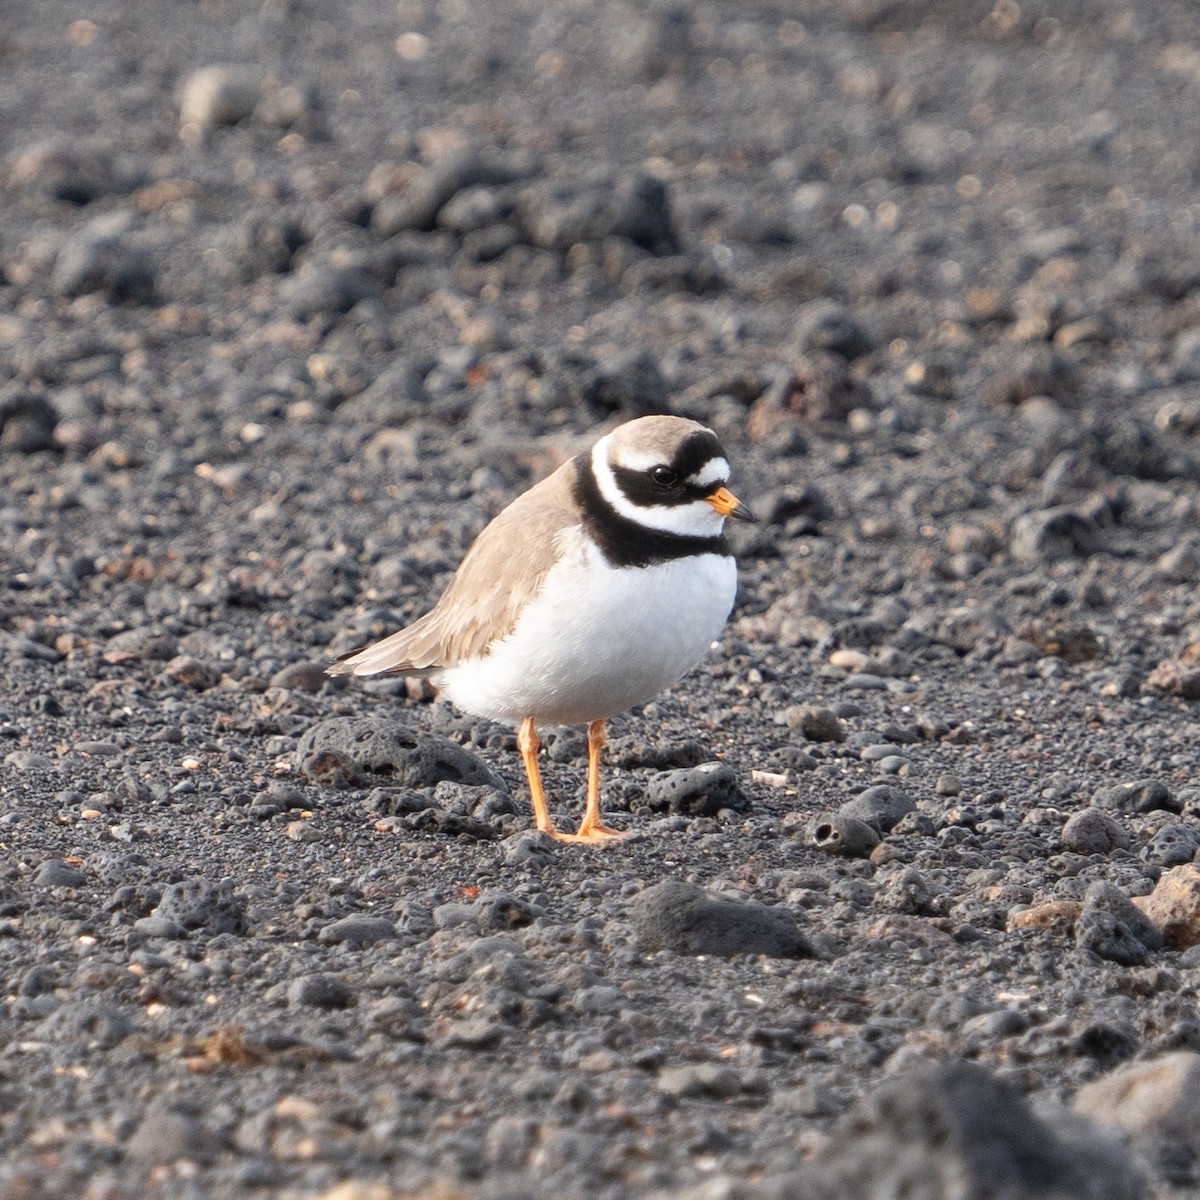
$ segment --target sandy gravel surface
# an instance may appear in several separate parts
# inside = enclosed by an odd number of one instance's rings
[[[777,1200],[1185,1197],[1200,1189],[1200,863],[1200,604],[1200,35],[1192,6],[1161,0],[646,4],[577,0],[0,3],[0,1195],[13,1200],[396,1200],[400,1197]],[[603,799],[610,821],[638,835],[606,851],[553,846],[534,834],[511,730],[463,719],[416,685],[326,679],[325,662],[425,611],[489,516],[617,421],[659,410],[700,418],[721,434],[760,525],[735,530],[742,590],[721,644],[684,682],[613,725]],[[564,824],[580,807],[586,751],[579,731],[550,731],[545,773]]]

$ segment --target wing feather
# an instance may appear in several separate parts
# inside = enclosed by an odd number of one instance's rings
[[[581,522],[571,494],[576,464],[574,458],[511,503],[479,534],[436,606],[413,624],[330,665],[328,673],[364,676],[386,673],[419,674],[430,673],[485,654],[489,646],[512,631],[522,609],[539,591],[547,574],[557,560],[561,533]]]

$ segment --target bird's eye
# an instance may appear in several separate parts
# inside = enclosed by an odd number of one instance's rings
[[[678,474],[668,467],[660,465],[654,468],[651,472],[651,476],[655,483],[664,487],[669,487],[674,485],[678,480]]]

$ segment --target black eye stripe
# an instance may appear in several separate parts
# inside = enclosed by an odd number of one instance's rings
[[[671,468],[682,478],[686,479],[698,472],[712,460],[725,457],[723,449],[713,434],[706,430],[699,430],[686,438],[680,445],[670,464]]]
[[[671,460],[647,469],[634,469],[617,465],[611,467],[614,478],[622,494],[632,503],[642,506],[681,506],[709,496],[724,481],[716,480],[702,487],[686,482],[716,459],[724,459],[724,452],[714,434],[706,430],[700,430],[688,436],[680,445]],[[674,482],[664,483],[654,477],[666,466],[675,476]]]
[[[654,530],[620,515],[602,495],[587,456],[576,459],[574,494],[586,527],[610,565],[644,567],[701,553],[730,555],[728,544],[723,534],[710,537],[697,537]],[[614,469],[617,485],[628,498],[637,503],[636,490],[639,485],[653,490],[654,504],[690,503],[698,497],[685,495],[678,499],[667,499],[674,491],[653,484],[647,472],[625,471],[627,477],[623,482],[620,469]]]
[[[611,469],[618,488],[631,503],[641,506],[655,506],[668,507],[686,505],[710,496],[721,485],[720,480],[700,487],[680,479],[669,485],[664,485],[656,481],[651,474],[626,468],[615,467]]]

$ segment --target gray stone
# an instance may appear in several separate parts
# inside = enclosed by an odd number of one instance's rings
[[[118,1007],[87,1000],[64,1003],[41,1022],[39,1032],[48,1041],[61,1044],[79,1043],[86,1047],[110,1049],[138,1031],[129,1016]]]
[[[1149,863],[1168,868],[1192,861],[1200,847],[1200,830],[1193,826],[1173,822],[1158,829],[1140,852],[1140,858]]]
[[[180,94],[180,114],[182,122],[206,127],[237,124],[252,116],[261,98],[264,73],[260,67],[252,64],[214,64],[197,69],[185,81]]]
[[[319,941],[326,944],[346,944],[356,948],[372,945],[380,941],[394,939],[397,935],[396,927],[392,921],[386,918],[366,915],[354,914],[335,921],[322,928],[318,936]]]
[[[1168,1164],[1181,1153],[1192,1161],[1200,1157],[1200,1129],[1194,1116],[1200,1108],[1200,1054],[1190,1051],[1180,1051],[1123,1066],[1083,1086],[1075,1096],[1075,1110],[1104,1125],[1135,1135],[1148,1157]]]
[[[807,844],[820,851],[845,857],[867,857],[879,845],[880,837],[878,831],[864,821],[839,813],[815,817],[806,827],[805,840]]]
[[[559,844],[548,835],[537,830],[525,830],[506,838],[503,844],[504,860],[507,865],[536,870],[544,869],[554,862]]]
[[[56,427],[60,419],[54,406],[47,397],[19,382],[0,385],[0,451],[28,454],[56,448]]]
[[[1137,939],[1129,928],[1111,913],[1098,909],[1084,909],[1077,921],[1075,927],[1075,937],[1077,945],[1084,949],[1090,950],[1102,958],[1126,966],[1142,966],[1149,961],[1149,952],[1143,943]]]
[[[668,1096],[685,1097],[703,1096],[719,1099],[727,1099],[741,1093],[743,1089],[741,1073],[731,1067],[710,1063],[669,1067],[660,1071],[657,1080],[658,1089]]]
[[[1093,796],[1095,806],[1120,812],[1144,813],[1159,810],[1181,812],[1182,804],[1172,793],[1170,788],[1160,780],[1148,779],[1105,786],[1097,789]]]
[[[1148,1194],[1143,1176],[1117,1140],[1064,1111],[1044,1120],[1034,1115],[1020,1095],[974,1063],[952,1061],[901,1071],[881,1084],[836,1126],[827,1144],[806,1168],[763,1186],[762,1196],[777,1200],[800,1195],[807,1200],[882,1200],[902,1196],[949,1200],[1146,1200]]]
[[[1072,815],[1064,825],[1061,836],[1063,848],[1072,852],[1085,855],[1098,854],[1108,854],[1115,849],[1128,849],[1130,845],[1130,836],[1115,819],[1098,807],[1093,806]]]
[[[811,706],[795,706],[786,710],[783,715],[785,724],[790,728],[797,728],[810,742],[843,742],[846,738],[845,726],[839,717],[829,709]]]
[[[132,243],[124,213],[98,219],[74,234],[60,249],[50,279],[51,288],[57,295],[75,297],[93,293],[102,293],[115,303],[127,301],[149,303],[155,299],[157,267],[148,252]]]
[[[679,243],[671,213],[668,189],[663,181],[639,172],[619,174],[603,167],[575,180],[558,177],[538,181],[521,190],[517,211],[525,234],[535,246],[566,252],[575,244],[601,242],[610,237],[622,237],[658,255],[678,253]]]
[[[637,945],[644,951],[667,949],[683,954],[727,957],[746,954],[759,954],[784,958],[810,956],[813,952],[811,945],[799,929],[790,911],[753,902],[725,900],[714,896],[693,884],[677,879],[668,879],[641,892],[630,904],[630,920]]]
[[[1172,381],[1178,384],[1200,382],[1200,330],[1189,329],[1178,336],[1174,346],[1171,362]]]
[[[193,877],[168,886],[151,916],[172,922],[186,931],[203,930],[211,934],[229,933],[240,934],[246,932],[247,924],[241,899],[235,891],[231,880],[225,879],[215,882],[199,877]]]
[[[505,1031],[502,1025],[486,1018],[472,1018],[453,1022],[447,1029],[438,1043],[443,1047],[454,1047],[472,1050],[485,1050],[494,1048],[502,1041]]]
[[[1093,910],[1109,913],[1128,929],[1132,935],[1150,951],[1157,952],[1163,949],[1165,944],[1162,933],[1143,912],[1119,887],[1108,881],[1100,880],[1089,885],[1084,895],[1084,913]]]
[[[355,995],[348,985],[338,976],[324,973],[298,977],[292,980],[287,987],[287,1001],[290,1006],[302,1006],[328,1010],[339,1010],[351,1007],[355,1004]]]
[[[125,1148],[126,1159],[142,1166],[164,1165],[186,1160],[206,1166],[215,1161],[224,1147],[222,1139],[193,1114],[160,1102],[148,1111],[136,1128]]]
[[[1024,514],[1012,524],[1009,551],[1016,560],[1028,562],[1053,561],[1090,556],[1103,550],[1105,545],[1103,533],[1094,518],[1068,507],[1057,507]]]
[[[797,349],[804,354],[816,351],[828,351],[852,361],[870,352],[874,348],[875,342],[860,322],[842,305],[834,301],[820,300],[803,306],[796,321],[794,340]]]
[[[153,916],[146,916],[136,920],[133,927],[136,932],[144,937],[150,937],[168,940],[178,940],[186,937],[187,931],[174,921],[163,917]]]
[[[406,182],[402,189],[380,197],[371,216],[372,228],[387,237],[409,231],[427,232],[434,229],[442,212],[459,193],[471,189],[499,187],[516,182],[528,173],[528,165],[519,161],[476,151],[466,151],[460,154],[448,155],[431,163]]]
[[[396,721],[377,717],[334,717],[313,726],[301,738],[296,753],[296,761],[302,774],[310,775],[320,755],[325,752],[341,755],[365,771],[388,777],[399,787],[431,787],[444,780],[476,786],[486,785],[503,792],[509,791],[501,777],[476,755],[448,739],[414,730]]]
[[[879,784],[866,789],[857,796],[839,806],[837,811],[840,816],[865,822],[883,834],[890,832],[904,816],[915,810],[916,804],[902,788],[886,784]]]
[[[77,888],[85,881],[83,873],[57,860],[47,860],[41,864],[33,881],[39,886],[52,887]]]
[[[34,751],[12,751],[5,755],[3,761],[5,766],[10,766],[19,771],[26,771],[49,772],[54,770],[56,765],[48,756]]]
[[[366,272],[356,267],[319,263],[305,263],[297,273],[283,281],[279,290],[279,299],[287,311],[295,318],[304,320],[314,316],[344,314],[361,302],[378,298],[382,294],[379,286]]]
[[[722,762],[709,762],[693,768],[664,772],[651,779],[646,788],[643,804],[654,811],[665,811],[690,816],[711,816],[726,808],[743,812],[750,807],[749,800],[742,791],[733,768]]]

